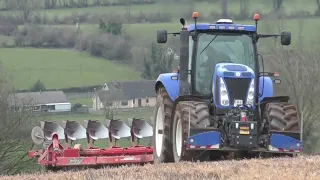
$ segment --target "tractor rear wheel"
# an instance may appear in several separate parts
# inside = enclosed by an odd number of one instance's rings
[[[157,98],[154,115],[153,132],[153,143],[154,151],[153,156],[154,162],[155,164],[169,162],[173,162],[173,158],[172,143],[170,140],[171,130],[172,125],[171,118],[173,103],[164,87],[160,87],[158,91],[157,92]]]
[[[299,124],[297,115],[297,111],[295,105],[285,102],[275,102],[271,103],[267,103],[263,116],[268,122],[270,126],[270,130],[287,131],[299,131]]]
[[[186,151],[186,142],[188,137],[189,119],[190,117],[190,127],[199,127],[197,128],[205,127],[210,125],[209,113],[209,109],[207,105],[203,102],[189,101],[184,101],[177,104],[173,122],[173,137],[172,135],[173,148],[174,162],[187,161],[204,161],[209,160],[210,156],[209,151]]]

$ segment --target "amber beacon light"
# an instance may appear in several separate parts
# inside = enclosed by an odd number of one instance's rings
[[[254,21],[259,21],[260,19],[260,15],[258,14],[254,14],[254,18],[253,16]]]
[[[198,12],[193,12],[192,17],[193,19],[197,19],[199,16],[198,17]]]

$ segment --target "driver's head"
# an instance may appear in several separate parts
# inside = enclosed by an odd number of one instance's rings
[[[206,50],[205,50],[208,57],[214,57],[216,53],[217,54],[218,53],[216,49],[209,45]]]
[[[205,50],[209,60],[211,61],[213,65],[214,65],[222,61],[228,61],[229,59],[227,55],[226,55],[217,48],[211,47],[213,46],[207,46],[209,47]]]

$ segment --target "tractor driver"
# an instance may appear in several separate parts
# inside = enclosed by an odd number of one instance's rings
[[[218,50],[220,48],[218,47],[216,48],[209,45],[200,55],[198,60],[197,63],[198,68],[197,69],[197,75],[196,79],[197,89],[201,94],[207,94],[211,93],[212,78],[215,68],[216,64],[223,62],[232,62],[229,56],[223,52]],[[204,46],[208,45],[204,42]]]

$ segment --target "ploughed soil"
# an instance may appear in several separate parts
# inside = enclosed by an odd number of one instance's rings
[[[0,179],[25,180],[62,180],[66,179],[71,180],[114,180],[165,180],[191,180],[224,179],[233,180],[237,179],[242,180],[294,180],[320,180],[320,155],[316,156],[302,156],[294,158],[255,159],[245,160],[239,160],[199,163],[174,163],[155,165],[149,164],[142,166],[125,166],[114,168],[91,169],[76,171],[64,171],[41,173],[10,176],[6,176],[0,177]]]

